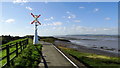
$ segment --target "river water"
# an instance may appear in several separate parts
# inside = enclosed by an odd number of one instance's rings
[[[113,36],[111,35],[107,36],[109,35],[105,36],[100,35],[102,36],[97,35],[99,36],[95,35],[70,35],[66,36],[63,36],[58,38],[63,38],[69,40],[73,43],[79,45],[85,46],[93,48],[105,50],[117,52],[120,50],[120,47],[118,45],[118,37],[114,35]]]

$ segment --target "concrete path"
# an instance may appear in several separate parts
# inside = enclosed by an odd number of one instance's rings
[[[43,62],[39,63],[39,67],[42,68],[77,68],[70,62],[69,61],[69,60],[64,57],[55,47],[55,46],[49,43],[43,42],[39,42],[43,45],[42,52],[43,56],[41,61]]]

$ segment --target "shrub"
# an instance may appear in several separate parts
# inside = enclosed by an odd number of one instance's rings
[[[37,66],[40,61],[41,57],[39,56],[41,56],[40,52],[42,48],[41,49],[42,45],[38,44],[39,45],[27,45],[29,46],[25,49],[23,51],[20,55],[13,60],[13,63],[15,64],[11,65],[11,68],[14,67],[14,68],[17,67],[33,67]]]

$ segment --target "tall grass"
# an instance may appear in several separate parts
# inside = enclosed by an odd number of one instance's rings
[[[15,64],[11,64],[10,68],[11,66],[11,68],[22,67],[33,67],[33,68],[37,66],[40,61],[41,57],[41,53],[40,53],[42,49],[42,45],[40,44],[36,45],[28,45],[28,47],[22,51],[22,52],[18,57],[13,60],[13,63]]]
[[[3,45],[0,45],[2,48],[6,47],[6,45],[8,45],[12,44],[12,45],[17,43],[15,42],[19,42],[27,39],[26,37],[25,39],[21,39],[13,41],[10,42]],[[4,57],[5,55],[6,57],[6,49],[1,51],[0,52],[0,56],[1,54],[0,58]],[[1,66],[1,67],[7,62],[7,58],[3,59],[1,62],[0,60]],[[11,53],[12,52],[15,50],[16,50],[16,46],[12,46],[14,47],[11,47],[9,52]],[[16,53],[12,53],[14,54],[10,55],[10,59],[11,59],[16,56]],[[17,51],[20,52],[20,49]],[[17,47],[20,48],[20,46]]]
[[[40,63],[41,55],[42,45],[40,44],[35,45],[31,44],[33,43],[32,39],[29,39],[29,43],[25,49],[23,50],[22,51],[22,52],[17,56],[19,57],[17,57],[11,61],[10,66],[6,66],[5,68],[12,68],[23,67],[21,68],[25,67],[23,68],[29,67],[33,67],[33,68],[38,65],[39,61]],[[13,44],[17,42],[25,40],[26,39],[19,39],[21,40],[16,40],[3,45],[1,46],[5,47],[4,46],[9,44]],[[0,55],[1,55],[3,56],[1,57],[6,56],[6,50],[2,50],[4,51],[0,51],[1,52]],[[17,47],[12,46],[14,47],[10,48],[10,52],[14,51],[16,48]],[[2,66],[6,63],[6,59],[5,59],[0,62],[1,64],[2,62]],[[15,56],[16,54],[17,53],[13,53],[10,57],[11,58]],[[19,48],[18,52],[20,52],[21,51]]]
[[[69,54],[78,60],[85,63],[86,64],[94,68],[99,68],[97,67],[101,68],[103,67],[112,68],[116,68],[120,67],[120,57],[112,57],[100,55],[93,54],[89,53],[85,53],[77,51],[73,49],[63,47],[59,47],[60,49],[64,51],[64,52]]]

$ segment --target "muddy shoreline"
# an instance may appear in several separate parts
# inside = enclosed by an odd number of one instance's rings
[[[87,53],[91,53],[99,55],[103,55],[113,57],[120,57],[120,53],[114,53],[106,51],[95,49],[87,47],[80,45],[74,44],[70,42],[62,41],[58,41],[58,40],[54,42],[54,45],[59,46],[67,47],[68,48],[72,48],[81,52]]]

